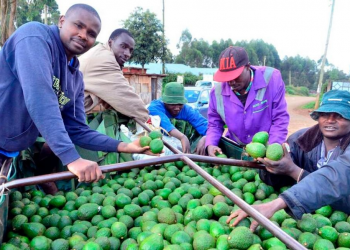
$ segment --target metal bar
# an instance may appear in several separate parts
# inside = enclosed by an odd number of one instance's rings
[[[108,165],[100,167],[102,172],[105,173],[116,171],[121,171],[130,169],[143,167],[151,165],[161,164],[169,162],[177,161],[181,160],[182,155],[178,154],[173,155],[160,157],[156,157],[149,159],[142,160]],[[15,188],[29,185],[33,185],[46,182],[53,181],[63,180],[75,178],[76,176],[68,171],[50,174],[31,177],[14,180],[5,184],[5,188]],[[259,164],[254,163],[247,161],[236,160],[230,159],[226,159],[215,157],[211,157],[195,155],[188,154],[187,157],[192,158],[196,161],[207,162],[215,164],[233,165],[242,166],[246,166],[255,167],[252,165],[256,164],[258,169],[260,168]]]
[[[180,160],[180,155],[170,155],[172,156],[157,157],[150,159],[114,164],[103,166],[100,167],[102,172],[105,173],[109,172],[118,171],[128,170],[134,168],[139,168],[151,165],[161,164]],[[14,180],[4,184],[4,188],[10,189],[24,186],[31,185],[48,182],[53,181],[63,180],[75,178],[76,176],[72,173],[68,171],[63,172],[44,175],[25,178]]]
[[[196,155],[191,155],[187,154],[184,156],[186,156],[192,160],[193,161],[210,163],[215,164],[225,165],[238,166],[246,167],[251,168],[261,169],[265,169],[265,168],[264,164],[256,162],[250,161],[239,160],[228,158],[223,158],[206,156]]]
[[[188,155],[182,155],[181,160],[185,162],[189,166],[220,191],[236,204],[249,215],[256,220],[259,224],[263,226],[282,241],[290,248],[294,250],[305,250],[306,248],[300,244],[300,243],[290,236],[264,216],[248,204],[243,200],[237,196],[222,184],[196,164],[192,161],[194,157],[189,158]]]

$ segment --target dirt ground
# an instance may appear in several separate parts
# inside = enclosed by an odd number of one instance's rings
[[[316,124],[317,122],[312,119],[309,114],[312,110],[302,109],[300,108],[305,104],[315,100],[316,99],[315,97],[295,96],[286,96],[286,100],[288,105],[288,111],[290,115],[290,123],[288,129],[288,136],[296,131],[303,128],[312,126]]]

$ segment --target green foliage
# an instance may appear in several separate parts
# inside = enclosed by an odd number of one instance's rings
[[[309,89],[306,87],[302,86],[297,88],[298,89],[300,94],[303,96],[309,96]]]
[[[286,86],[286,93],[292,95],[309,96],[309,89],[306,87],[298,87],[290,86]]]
[[[282,60],[281,67],[282,78],[283,78],[285,83],[289,85],[298,86],[304,86],[310,89],[311,88],[315,89],[316,87],[317,70],[317,66],[316,62],[308,58],[303,58],[299,55],[295,57],[286,57]]]
[[[315,105],[315,101],[311,101],[313,102],[310,102],[306,104],[301,107],[303,109],[314,109]]]
[[[175,63],[180,63],[188,65],[192,67],[211,67],[213,63],[212,49],[208,42],[207,42],[202,39],[196,40],[198,39],[192,39],[192,36],[187,29],[182,32],[179,43],[177,45],[178,48],[181,48],[179,55],[175,59]]]
[[[167,42],[163,37],[163,26],[160,20],[156,19],[156,14],[149,11],[150,10],[143,11],[142,7],[138,7],[123,23],[124,27],[130,31],[133,36],[135,40],[135,49],[131,61],[142,65],[143,68],[145,64],[152,62],[156,62],[164,57],[167,61],[171,60],[171,55],[166,47]],[[163,48],[165,49],[163,52]]]
[[[176,82],[177,80],[177,75],[184,76],[184,85],[186,86],[190,86],[190,85],[194,86],[196,82],[196,81],[204,79],[202,75],[198,76],[195,75],[189,72],[185,72],[187,73],[168,73],[166,77],[163,78],[162,83],[162,90],[164,90],[165,85],[170,82]]]
[[[60,13],[58,9],[58,5],[55,0],[36,0],[32,1],[22,0],[18,0],[17,5],[16,22],[16,26],[18,27],[28,22],[33,21],[44,22],[42,14],[44,8],[44,4],[48,6],[48,14],[47,16],[49,25],[56,24],[57,24],[59,19]]]
[[[293,86],[286,86],[286,93],[291,95],[295,95],[295,90]]]

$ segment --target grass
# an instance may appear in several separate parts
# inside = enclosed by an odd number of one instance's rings
[[[301,107],[303,109],[314,109],[315,105],[315,101],[311,101],[313,102],[310,102],[306,104]]]

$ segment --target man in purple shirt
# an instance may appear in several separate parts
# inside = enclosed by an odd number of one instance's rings
[[[206,139],[206,148],[210,156],[215,156],[215,153],[222,153],[221,149],[218,147],[220,139],[224,131],[224,126],[226,123],[228,130],[226,137],[242,145],[250,143],[254,134],[260,131],[265,131],[269,133],[269,143],[281,143],[285,142],[288,131],[289,117],[285,96],[285,86],[280,73],[277,69],[263,66],[251,66],[248,57],[247,52],[241,47],[230,46],[221,53],[219,60],[219,68],[214,77],[214,81],[221,82],[214,87],[211,91],[208,114],[208,129]]]

